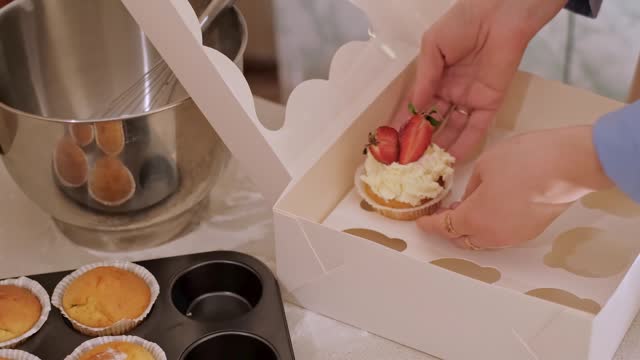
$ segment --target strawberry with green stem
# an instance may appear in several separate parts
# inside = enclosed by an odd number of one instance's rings
[[[434,107],[427,113],[417,111],[414,105],[410,103],[409,110],[413,115],[400,131],[399,135],[400,149],[400,154],[398,160],[399,164],[407,165],[420,159],[431,143],[432,137],[435,130],[441,123],[432,116],[438,113]]]

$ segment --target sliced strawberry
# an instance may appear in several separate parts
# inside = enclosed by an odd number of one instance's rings
[[[371,133],[369,135],[369,143],[363,152],[366,154],[368,150],[376,160],[383,164],[388,165],[398,160],[399,148],[398,133],[395,129],[387,126],[382,126],[377,129],[375,134]]]
[[[399,137],[400,145],[400,153],[398,162],[403,165],[411,163],[420,159],[431,143],[433,133],[439,122],[431,116],[437,112],[434,109],[427,114],[423,113],[418,113],[411,103],[409,107],[413,115],[400,131]]]

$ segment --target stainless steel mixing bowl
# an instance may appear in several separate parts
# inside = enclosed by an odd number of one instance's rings
[[[105,251],[125,251],[151,247],[168,241],[185,228],[199,208],[205,204],[211,189],[228,162],[229,151],[179,83],[175,88],[167,105],[150,105],[150,111],[110,119],[100,116],[108,103],[137,81],[161,58],[129,13],[119,0],[17,0],[0,10],[0,149],[6,169],[27,196],[52,217],[62,232],[72,241],[88,248]],[[204,43],[224,53],[240,67],[247,41],[247,29],[243,17],[235,7],[224,11],[203,33]],[[192,0],[196,14],[206,6],[207,0]]]

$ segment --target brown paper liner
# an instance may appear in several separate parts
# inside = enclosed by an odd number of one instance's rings
[[[433,215],[441,206],[441,201],[438,202],[426,207],[418,209],[408,212],[403,212],[376,207],[374,204],[371,204],[375,211],[380,214],[384,216],[395,220],[404,221],[413,221],[425,216]]]

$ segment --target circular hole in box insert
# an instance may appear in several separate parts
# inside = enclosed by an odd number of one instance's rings
[[[171,294],[174,305],[184,315],[191,318],[204,321],[219,321],[233,319],[249,312],[257,305],[262,295],[262,283],[258,275],[248,267],[239,263],[223,261],[216,261],[202,264],[185,271],[177,278],[172,287]]]
[[[233,332],[216,334],[202,339],[186,350],[181,360],[198,360],[221,359],[263,360],[276,360],[279,358],[275,350],[269,344],[257,337],[249,334]]]
[[[563,269],[578,276],[590,278],[603,278],[613,276],[626,270],[632,263],[637,255],[637,250],[633,250],[635,238],[631,237],[627,239],[600,229],[589,227],[577,227],[560,234],[554,241],[551,251],[544,256],[544,264],[550,267]]]

